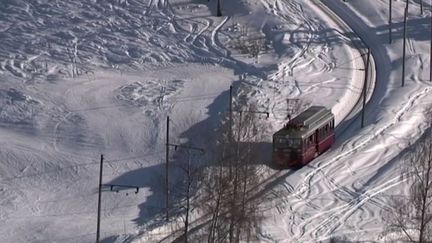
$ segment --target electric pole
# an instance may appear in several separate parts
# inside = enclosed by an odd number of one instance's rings
[[[392,1],[394,0],[389,0],[389,42],[391,45],[392,41]]]
[[[169,120],[169,116],[167,116],[167,121],[166,126],[167,124],[166,131],[166,165],[165,169],[166,175],[165,181],[166,187],[166,221],[169,221]]]
[[[405,62],[406,48],[406,44],[407,28],[407,24],[408,6],[408,0],[407,1],[407,3],[404,14],[404,24],[403,41],[403,50],[402,67],[402,87],[404,87],[405,83]]]
[[[217,0],[217,17],[221,17],[222,15],[221,8],[221,4],[220,1],[222,0]]]
[[[97,225],[96,239],[96,243],[99,243],[100,239],[100,222],[101,204],[101,194],[102,184],[103,166],[103,155],[101,154],[100,162],[100,166],[99,183],[98,196],[98,200]]]
[[[232,111],[233,113],[232,106],[232,85],[230,85],[229,98],[229,120],[230,132],[229,136],[230,134],[230,140],[232,136]]]
[[[169,141],[169,127],[170,121],[169,116],[167,116],[166,139],[166,168],[165,166],[166,172],[166,182],[165,180],[166,186],[166,221],[169,221],[169,198],[170,194],[169,185],[169,148],[170,146],[174,147],[174,150],[177,150],[179,148],[181,148],[189,150],[196,150],[201,151],[203,154],[205,149],[185,145],[175,144],[170,144]]]
[[[233,122],[232,118],[233,112],[232,105],[233,101],[232,96],[233,96],[232,92],[233,88],[231,84],[229,94],[230,95],[229,100],[229,140],[230,148],[231,148],[233,140]],[[229,171],[229,177],[232,178],[232,169],[231,162],[232,164],[232,159],[230,159],[229,164],[230,162]],[[230,153],[231,155],[231,150]]]
[[[366,93],[367,87],[367,83],[369,70],[370,56],[370,48],[368,48],[366,63],[365,70],[365,75],[363,91],[363,103],[361,119],[361,128],[365,127],[364,126],[365,109],[366,101],[367,91]]]
[[[423,0],[420,0],[420,14],[423,15]]]

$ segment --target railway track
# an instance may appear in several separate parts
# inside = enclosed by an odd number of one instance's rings
[[[367,45],[360,35],[357,34],[355,30],[351,29],[348,25],[323,3],[320,1],[311,1],[314,5],[324,12],[342,29],[346,31],[344,35],[345,37],[350,39],[352,44],[358,51],[365,67],[367,62],[367,57],[368,47]],[[343,118],[336,128],[336,136],[337,138],[343,135],[349,127],[359,120],[356,120],[360,117],[361,113],[363,98],[360,94],[354,106],[350,110],[347,115]],[[376,80],[376,70],[375,63],[374,54],[375,53],[371,52],[370,60],[368,68],[369,72],[367,80],[367,85],[365,86],[363,80],[363,88],[361,94],[362,94],[366,87],[366,104],[370,100],[373,94],[374,89]]]
[[[343,35],[350,39],[352,44],[353,44],[360,54],[364,67],[366,64],[366,55],[368,48],[362,38],[325,5],[320,1],[312,1],[312,3],[336,23],[343,30],[347,32]],[[270,191],[288,176],[296,171],[288,170],[286,171],[275,171],[271,173],[265,178],[262,179],[255,189],[259,189],[247,200],[256,200],[262,195]],[[359,95],[354,105],[350,109],[348,113],[340,122],[336,129],[337,137],[339,137],[346,133],[348,128],[354,125],[358,120],[362,106],[363,96]],[[374,53],[371,53],[371,56],[369,64],[369,73],[367,81],[367,86],[363,85],[362,86],[364,90],[366,87],[367,101],[369,101],[373,94],[376,78],[376,74],[375,61],[373,57]],[[294,188],[289,197],[296,197],[309,189],[311,176],[312,177],[320,171],[320,166],[307,173],[304,177],[304,182],[300,183],[298,187]],[[158,237],[154,233],[155,238],[158,238],[158,242],[172,242],[177,240],[183,233],[182,228],[174,231],[170,234],[163,237]],[[203,227],[209,220],[209,215],[204,215],[190,222],[190,229]],[[147,238],[144,240],[154,240],[156,239]],[[142,242],[139,239],[138,242]]]

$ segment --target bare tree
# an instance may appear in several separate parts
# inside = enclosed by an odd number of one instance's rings
[[[239,33],[231,39],[231,43],[230,44],[234,49],[238,49],[242,54],[248,54],[250,57],[255,58],[258,63],[258,59],[261,53],[271,48],[271,42],[267,40],[264,34],[260,32],[256,32],[250,33],[248,26],[236,24],[239,29]]]
[[[239,121],[238,137],[237,141],[239,149],[237,160],[238,160],[238,183],[240,187],[239,190],[238,209],[238,214],[236,218],[236,238],[235,242],[239,242],[241,236],[248,232],[250,236],[250,232],[244,230],[251,230],[251,223],[256,221],[257,215],[256,201],[251,200],[255,192],[253,189],[256,188],[259,183],[259,177],[257,169],[257,163],[256,158],[258,158],[257,150],[253,148],[258,142],[263,140],[259,136],[259,121],[257,113],[246,113],[244,118],[240,112]],[[248,109],[252,111],[257,111],[256,105],[250,105]]]
[[[174,208],[178,210],[176,213],[180,214],[183,221],[183,230],[182,241],[186,243],[189,241],[189,237],[190,223],[191,219],[190,215],[193,210],[198,207],[196,196],[196,192],[200,187],[202,180],[202,173],[203,167],[199,160],[198,156],[201,156],[201,152],[199,155],[196,151],[190,150],[185,150],[186,156],[183,156],[183,161],[178,162],[178,166],[181,171],[183,175],[181,180],[177,182],[173,192],[173,194],[180,199],[175,202]]]
[[[390,203],[391,208],[390,212],[386,214],[387,227],[387,231],[394,232],[394,231],[402,233],[405,239],[411,242],[432,242],[432,151],[432,131],[430,127],[423,137],[415,144],[410,152],[408,152],[404,159],[403,171],[403,175],[409,183],[409,192],[407,196],[393,197]]]
[[[176,182],[172,191],[175,198],[173,208],[173,215],[180,215],[183,220],[176,226],[184,232],[178,240],[182,242],[237,242],[250,239],[258,218],[258,209],[256,197],[256,189],[259,181],[257,165],[254,145],[261,140],[258,136],[259,119],[257,114],[245,111],[234,114],[232,134],[228,115],[220,128],[219,136],[214,144],[198,144],[205,148],[206,155],[202,157],[194,157],[191,151],[176,151],[179,173],[183,176],[181,182]],[[255,106],[250,106],[247,110],[253,110]],[[203,161],[197,163],[198,158]],[[191,214],[195,209],[197,213]]]
[[[208,227],[207,242],[219,242],[223,241],[232,242],[238,242],[245,238],[250,238],[251,233],[250,231],[258,218],[256,200],[252,200],[255,195],[255,189],[259,181],[257,174],[256,156],[253,152],[254,141],[257,141],[258,127],[256,114],[245,112],[241,112],[236,116],[232,137],[230,139],[229,123],[222,127],[221,137],[218,141],[218,161],[215,166],[209,169],[205,181],[205,199],[202,205],[210,216]]]

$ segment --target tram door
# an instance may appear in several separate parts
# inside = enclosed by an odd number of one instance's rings
[[[315,151],[316,149],[315,155],[319,155],[320,154],[319,147],[319,130],[318,128],[315,132],[314,136],[315,140],[314,138],[315,146]]]

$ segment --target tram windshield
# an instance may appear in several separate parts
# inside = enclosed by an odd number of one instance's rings
[[[275,137],[274,140],[274,147],[277,148],[281,149],[284,148],[300,148],[301,146],[301,140],[298,138],[293,138],[279,137]]]

